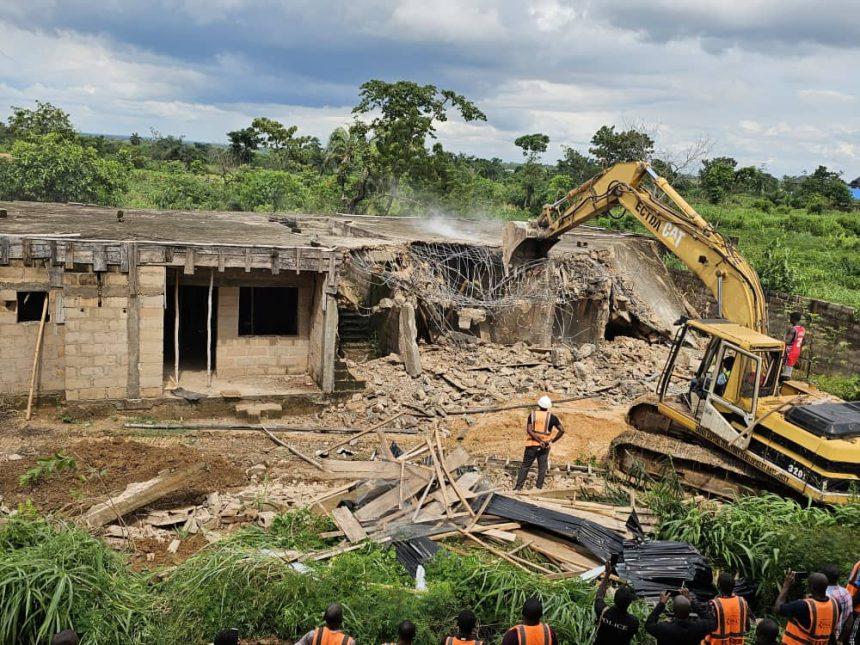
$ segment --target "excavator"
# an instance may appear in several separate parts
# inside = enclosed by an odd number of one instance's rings
[[[545,257],[564,233],[619,206],[631,214],[708,287],[717,301],[717,319],[681,318],[654,395],[636,403],[627,414],[632,429],[615,438],[609,456],[615,467],[629,475],[663,473],[669,464],[683,484],[722,496],[768,489],[794,493],[822,503],[839,504],[855,500],[860,493],[860,402],[846,403],[798,380],[781,380],[785,343],[767,335],[767,304],[757,273],[735,246],[697,213],[666,180],[643,161],[615,164],[546,207],[534,222],[509,222],[504,230],[503,259],[508,270]],[[694,374],[684,373],[677,361],[683,348],[692,346],[705,349]]]

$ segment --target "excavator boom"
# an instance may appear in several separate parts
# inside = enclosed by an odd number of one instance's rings
[[[705,283],[719,303],[721,318],[767,334],[767,310],[763,292],[756,272],[731,243],[702,218],[670,185],[644,162],[628,162],[614,165],[570,192],[555,203],[545,206],[536,222],[509,222],[505,230],[503,244],[505,266],[517,265],[525,260],[543,258],[566,232],[618,206],[625,208],[670,251]],[[648,177],[671,203],[661,201],[643,185]]]

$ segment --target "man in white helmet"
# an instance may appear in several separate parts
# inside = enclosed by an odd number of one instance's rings
[[[538,409],[531,412],[528,417],[526,429],[527,435],[525,448],[521,466],[516,481],[515,490],[520,490],[525,482],[529,471],[536,458],[538,462],[538,472],[536,486],[539,489],[543,487],[548,467],[548,461],[550,445],[560,439],[564,434],[564,430],[558,417],[550,412],[552,401],[548,396],[544,395],[538,401]],[[553,435],[554,429],[558,432]]]

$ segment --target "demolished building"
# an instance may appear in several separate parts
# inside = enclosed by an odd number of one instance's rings
[[[621,335],[657,340],[670,336],[673,322],[690,307],[675,288],[652,240],[641,236],[584,228],[566,236],[546,261],[534,262],[505,273],[500,252],[502,222],[493,220],[444,220],[398,217],[296,215],[108,209],[78,204],[0,202],[0,339],[0,397],[25,396],[34,381],[38,392],[70,401],[161,398],[177,386],[205,397],[271,395],[311,390],[328,394],[356,388],[343,357],[398,352],[412,376],[421,372],[417,343],[445,336],[460,342],[528,343],[546,347],[557,341],[573,346]],[[43,337],[36,362],[33,355],[40,333]]]

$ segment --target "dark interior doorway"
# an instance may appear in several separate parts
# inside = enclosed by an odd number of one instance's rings
[[[206,370],[207,311],[208,286],[185,286],[179,285],[179,346],[180,368],[187,370]],[[175,285],[168,285],[164,323],[164,361],[167,366],[173,366],[175,356],[174,347]],[[211,363],[213,371],[216,367],[217,315],[218,291],[217,287],[213,289],[212,312]]]

